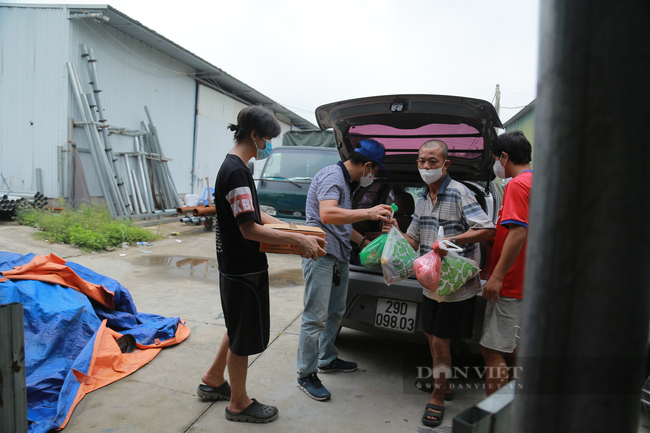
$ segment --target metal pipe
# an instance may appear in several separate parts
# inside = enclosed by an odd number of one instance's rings
[[[204,205],[200,205],[198,206],[192,206],[178,207],[177,209],[177,213],[181,214],[186,213],[191,213],[194,211],[192,210],[199,209],[207,207]]]
[[[92,139],[89,125],[85,125],[84,130],[86,134],[87,141],[91,150],[91,156],[96,169],[99,180],[100,188],[106,200],[108,210],[113,218],[117,215],[117,211],[110,197],[110,193],[106,184],[103,178],[100,174],[100,164],[97,156],[92,144]],[[74,96],[83,121],[87,120],[81,97],[81,94],[77,85],[76,74],[76,70],[73,64],[68,62],[66,63],[69,73],[69,78],[73,91]]]
[[[136,149],[138,152],[138,157],[142,180],[146,193],[146,198],[148,203],[147,207],[149,212],[153,212],[155,209],[153,201],[153,194],[151,188],[151,182],[148,169],[148,163],[144,156],[144,148],[143,137],[136,137],[135,140],[136,145]]]
[[[129,210],[129,214],[139,214],[139,211],[136,211],[137,204],[134,204],[136,197],[127,195],[126,200],[127,198],[127,205],[128,203],[127,209]],[[123,183],[125,182],[123,177],[122,176],[121,181]]]
[[[67,152],[66,156],[67,174],[67,184],[66,195],[69,204],[72,200],[74,179],[74,171],[73,169],[74,165],[73,161],[74,155],[73,151],[74,141],[74,122],[72,117],[68,117],[68,133]]]
[[[131,170],[132,175],[132,179],[140,208],[142,211],[142,213],[146,213],[146,210],[144,202],[141,196],[140,188],[138,184],[137,177],[135,170]]]
[[[96,127],[90,126],[91,135],[93,138],[92,144],[94,147],[98,156],[102,169],[101,173],[105,177],[111,196],[111,198],[115,204],[116,208],[121,215],[128,215],[128,213],[118,190],[117,182],[110,168],[108,160],[98,132]],[[82,100],[85,104],[84,106],[88,117],[92,119],[94,116],[90,107],[90,102],[87,94],[81,94]]]
[[[163,155],[156,139],[157,135],[154,124],[147,106],[143,106],[149,123],[148,128],[149,133],[147,136],[148,142],[150,149],[159,155],[162,160]],[[164,164],[160,163],[155,163],[159,168],[159,180],[162,188],[168,201],[171,200],[171,194],[169,190],[168,186],[165,181],[165,177]],[[180,203],[174,203],[173,206],[175,207],[180,206]]]
[[[157,167],[156,162],[149,157],[150,151],[149,142],[147,138],[148,134],[142,137],[142,141],[145,152],[145,159],[150,169],[151,182],[152,196],[155,199],[157,195],[161,207],[164,208],[165,206],[164,192],[159,183],[159,176]]]
[[[40,190],[38,191],[42,190],[42,176],[41,169],[39,168],[35,168],[35,175],[37,189]]]
[[[181,206],[181,202],[178,194],[177,189],[172,178],[168,167],[166,163],[162,164],[164,170],[165,176],[165,182],[169,183],[169,189],[174,196],[171,197],[174,203],[174,206]],[[157,149],[157,153],[160,155],[161,159],[165,157],[160,143],[160,139],[155,124],[154,124],[147,106],[144,107],[144,108],[151,127],[151,132],[153,133],[154,139]]]
[[[539,78],[539,94],[535,106],[535,175],[531,198],[522,330],[517,362],[521,367],[521,387],[513,403],[511,431],[528,433],[603,432],[632,433],[638,430],[639,403],[646,372],[650,295],[650,227],[647,223],[650,206],[647,189],[650,157],[647,126],[650,115],[650,88],[647,84],[650,68],[650,29],[647,23],[648,4],[646,0],[586,1],[545,0],[541,4]]]
[[[63,169],[63,146],[57,146],[57,182],[59,195],[60,199],[64,197],[64,192]]]
[[[120,210],[113,201],[110,192],[110,182],[107,182],[104,173],[104,165],[102,161],[103,152],[99,151],[95,145],[96,129],[92,128],[91,125],[85,124],[84,128],[87,134],[89,150],[91,151],[91,157],[94,150],[95,154],[93,158],[100,184],[104,184],[105,188],[102,192],[107,202],[111,203],[115,210],[114,214],[117,215]],[[77,99],[79,109],[82,115],[82,122],[92,121],[92,117],[90,107],[82,88],[75,65],[70,63],[69,66],[71,81],[75,90],[75,94],[79,96]]]
[[[104,130],[101,126],[91,126],[92,130],[96,137],[96,145],[98,146],[98,150],[105,157],[101,159],[104,161],[106,174],[112,178],[110,183],[111,189],[115,191],[114,199],[122,209],[125,215],[131,214],[130,206],[126,196],[127,195],[123,185],[118,177],[117,169],[114,165],[112,149],[110,149],[110,143],[105,143],[103,138],[99,133],[97,128]],[[98,115],[96,111],[90,108],[93,104],[95,95],[87,92],[86,97],[88,104],[89,115],[94,121]]]
[[[192,223],[190,224],[198,225],[205,221],[205,217],[204,217],[192,216],[194,217],[189,217],[189,221],[190,220],[188,224]]]
[[[142,124],[143,128],[147,131],[146,135],[142,137],[142,141],[145,152],[145,159],[148,159],[149,164],[151,168],[152,186],[152,198],[155,197],[155,192],[157,191],[161,203],[161,207],[165,207],[165,192],[161,184],[160,179],[160,172],[157,164],[155,160],[150,159],[147,155],[151,153],[151,143],[149,139],[150,135],[148,127],[143,121]]]
[[[206,216],[210,216],[216,214],[216,207],[211,206],[207,206],[202,209],[194,209],[192,212],[194,216],[202,216],[200,215]]]
[[[124,154],[124,158],[127,174],[129,181],[133,203],[133,207],[134,213],[138,214],[141,213],[137,201],[136,190],[134,184],[134,180],[132,177],[130,166],[128,160],[128,155]]]
[[[98,176],[102,176],[109,192],[109,198],[115,207],[117,214],[126,214],[126,210],[123,203],[121,202],[115,181],[108,176],[111,173],[103,146],[97,130],[93,125],[87,125],[91,138],[89,142],[89,148],[95,148],[98,164]],[[87,95],[83,93],[83,89],[75,66],[72,64],[73,73],[73,77],[75,81],[77,90],[80,94],[81,108],[84,112],[84,121],[92,121],[94,117],[90,105],[90,101],[87,97]]]
[[[176,210],[177,209],[166,209],[162,210],[158,210],[154,211],[155,216],[156,215],[165,216],[173,216],[177,215]]]
[[[152,165],[154,168],[156,182],[158,187],[161,192],[161,197],[163,201],[163,206],[166,207],[170,206],[172,201],[171,198],[171,194],[165,181],[165,177],[164,170],[162,164],[160,160],[152,159]],[[150,150],[156,151],[155,141],[152,134],[148,134],[145,138]]]

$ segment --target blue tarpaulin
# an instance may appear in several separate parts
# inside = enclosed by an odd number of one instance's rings
[[[53,255],[39,256],[0,252],[0,271],[6,279],[0,281],[0,305],[15,302],[23,304],[24,316],[25,357],[29,432],[44,433],[65,426],[75,406],[85,394],[127,376],[154,358],[162,347],[182,342],[190,333],[181,318],[169,318],[153,314],[139,313],[127,289],[113,279],[97,273],[81,265],[63,260]],[[125,334],[132,334],[138,344],[132,353],[122,353],[116,339]],[[69,277],[75,273],[79,280]],[[88,287],[96,291],[90,293]]]

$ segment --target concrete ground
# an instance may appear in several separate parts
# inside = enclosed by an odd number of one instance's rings
[[[381,339],[372,335],[347,329],[342,330],[337,341],[341,358],[359,362],[358,372],[319,375],[334,397],[328,402],[313,401],[296,387],[296,357],[303,297],[303,283],[299,256],[269,254],[271,293],[271,342],[265,353],[249,358],[248,395],[278,407],[281,414],[277,420],[264,426],[226,421],[223,417],[227,402],[202,401],[195,393],[201,377],[212,361],[225,330],[218,289],[218,273],[214,249],[214,234],[202,227],[173,223],[147,227],[165,236],[151,246],[98,253],[83,253],[71,246],[38,241],[31,238],[33,229],[5,222],[0,224],[0,250],[21,253],[54,254],[116,279],[130,291],[139,311],[183,318],[193,333],[180,345],[164,349],[152,362],[126,378],[87,395],[76,408],[64,432],[69,433],[105,432],[185,432],[192,433],[222,431],[247,432],[262,429],[269,432],[450,432],[454,416],[484,399],[483,381],[476,379],[456,383],[456,399],[447,403],[443,426],[433,429],[422,426],[421,418],[429,396],[413,387],[418,366],[431,366],[427,346],[397,340]],[[648,432],[648,418],[641,409],[639,432]]]
[[[210,432],[222,430],[246,432],[261,428],[269,432],[450,431],[454,415],[483,399],[484,390],[456,390],[456,400],[446,403],[447,409],[442,428],[428,429],[420,421],[429,396],[413,387],[417,365],[431,365],[427,346],[381,338],[344,328],[338,339],[341,358],[359,362],[359,371],[352,373],[336,373],[319,376],[333,396],[329,402],[315,402],[296,387],[296,358],[304,289],[299,256],[269,254],[271,294],[271,342],[265,353],[249,358],[248,395],[278,407],[281,414],[277,420],[265,426],[230,422],[223,417],[227,402],[202,401],[196,394],[196,388],[213,359],[225,330],[218,289],[218,272],[214,249],[214,233],[203,228],[176,223],[146,227],[165,236],[148,247],[97,253],[83,253],[74,247],[31,239],[33,229],[6,222],[0,225],[0,251],[42,254],[52,253],[116,279],[130,291],[139,311],[183,318],[193,333],[180,345],[164,349],[152,362],[126,378],[89,394],[78,405],[64,431],[68,433],[107,432]]]

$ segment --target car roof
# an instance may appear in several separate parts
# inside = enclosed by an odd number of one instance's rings
[[[415,165],[418,150],[423,143],[432,139],[442,140],[448,145],[450,162],[449,173],[457,180],[487,181],[493,179],[491,145],[497,135],[496,128],[503,128],[493,104],[483,100],[456,96],[423,95],[388,95],[353,99],[322,105],[316,109],[317,123],[322,130],[333,128],[341,160],[347,160],[359,141],[370,138],[379,141],[386,149],[384,164],[389,171],[388,177],[419,178]],[[384,176],[380,171],[379,177]]]

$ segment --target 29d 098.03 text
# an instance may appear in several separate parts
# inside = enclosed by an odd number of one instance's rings
[[[409,302],[395,300],[383,298],[378,298],[377,303],[375,319],[375,326],[403,332],[414,332],[415,328],[415,322],[417,311],[417,304]]]

